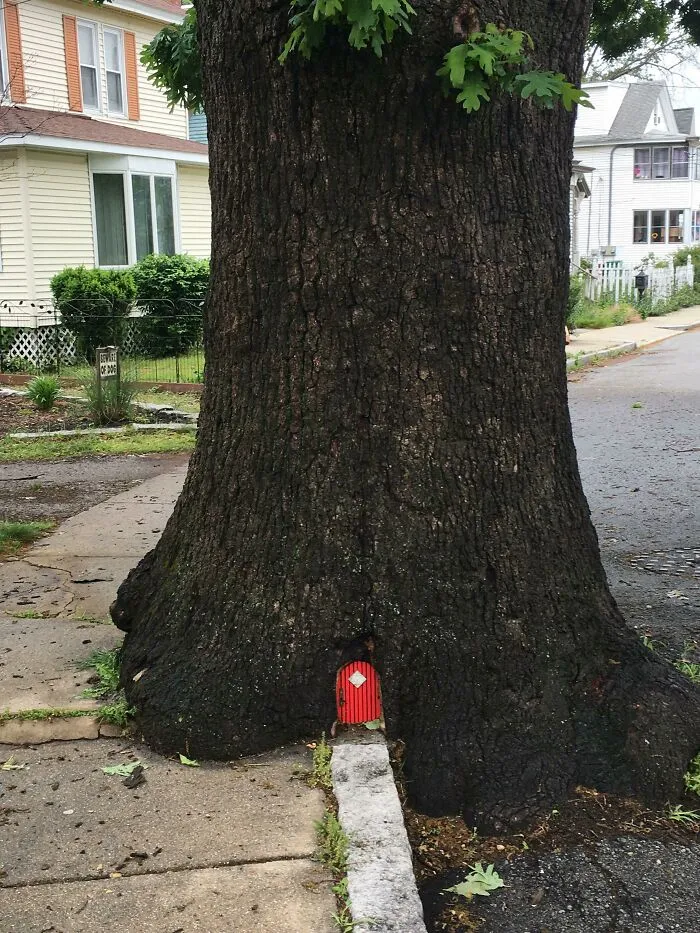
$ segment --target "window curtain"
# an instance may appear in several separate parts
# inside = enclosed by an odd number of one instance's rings
[[[105,174],[93,174],[98,256],[98,263],[102,266],[128,266],[128,259],[123,174]]]

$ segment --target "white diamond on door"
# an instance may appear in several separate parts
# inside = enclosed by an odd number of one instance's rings
[[[348,679],[350,683],[354,686],[359,689],[366,681],[366,677],[357,669]]]

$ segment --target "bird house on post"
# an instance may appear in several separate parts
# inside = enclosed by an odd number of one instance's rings
[[[340,723],[356,724],[374,721],[382,717],[382,709],[379,677],[371,664],[365,661],[353,661],[343,666],[338,672],[336,682],[337,718]]]

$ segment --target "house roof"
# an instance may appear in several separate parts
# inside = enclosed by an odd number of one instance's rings
[[[694,122],[695,112],[693,107],[674,109],[674,113],[676,118],[676,122],[680,133],[690,136],[694,135]]]
[[[608,136],[615,139],[626,139],[638,137],[643,135],[664,85],[656,82],[630,84],[616,116],[610,128]]]
[[[209,154],[206,144],[136,129],[125,123],[108,123],[82,114],[38,109],[20,106],[0,106],[0,139],[7,137],[4,144],[16,144],[17,139],[29,137],[39,137],[47,139],[66,140],[126,148],[166,151],[170,153],[185,153],[202,156]]]

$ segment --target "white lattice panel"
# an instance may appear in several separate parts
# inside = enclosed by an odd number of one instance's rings
[[[76,343],[76,337],[69,331],[62,327],[40,327],[35,329],[20,329],[15,333],[6,355],[8,359],[21,358],[28,360],[35,368],[40,369],[55,365],[58,354],[61,364],[72,364],[77,360]]]

